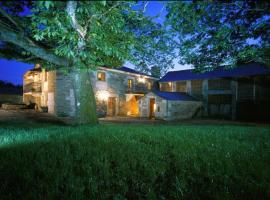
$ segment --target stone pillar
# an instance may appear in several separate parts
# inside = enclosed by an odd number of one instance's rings
[[[256,98],[256,78],[253,78],[253,100],[255,104]]]
[[[233,79],[231,82],[231,89],[232,97],[231,112],[232,116],[231,119],[234,120],[236,119],[237,102],[238,94],[237,95],[238,89],[238,84],[237,79]]]
[[[202,90],[203,102],[204,112],[204,116],[208,116],[209,112],[208,114],[208,79],[204,79],[206,80],[203,80],[202,85]]]
[[[176,92],[176,82],[172,82],[172,92]]]
[[[192,95],[191,86],[191,81],[189,80],[187,81],[186,82],[186,88],[187,94]]]

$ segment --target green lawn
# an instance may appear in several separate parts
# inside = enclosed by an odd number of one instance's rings
[[[31,129],[29,125],[10,124],[8,125],[0,125],[0,199],[129,199],[270,199],[270,127],[242,126],[178,125],[105,125],[74,127],[51,125],[43,125],[33,124]]]

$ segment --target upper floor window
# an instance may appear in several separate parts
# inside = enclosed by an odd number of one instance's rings
[[[164,91],[171,92],[172,90],[172,83],[170,82],[162,82],[164,83],[160,83],[160,91]]]
[[[132,89],[133,85],[133,83],[132,79],[128,79],[128,88],[131,89]]]
[[[97,80],[100,81],[105,81],[106,80],[106,76],[105,72],[98,72],[97,75]]]
[[[230,90],[231,85],[230,84],[230,80],[228,79],[211,79],[209,80],[208,81],[208,89],[211,90]]]
[[[186,81],[179,81],[177,82],[176,83],[176,92],[186,92]]]
[[[202,95],[202,82],[204,81],[200,80],[192,80],[191,83],[191,88],[192,92],[191,90],[192,95],[199,97],[203,96]]]
[[[152,89],[152,83],[153,82],[149,81],[147,83],[147,89],[150,90]]]

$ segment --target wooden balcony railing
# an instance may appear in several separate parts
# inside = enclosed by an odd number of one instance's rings
[[[40,93],[42,91],[41,87],[41,83],[37,83],[31,82],[33,83],[29,83],[23,86],[23,92],[26,93],[30,92],[35,93]]]

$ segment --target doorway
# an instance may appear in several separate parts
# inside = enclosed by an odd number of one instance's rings
[[[149,117],[150,119],[155,118],[155,98],[150,98],[149,107]]]
[[[108,100],[108,106],[107,115],[110,116],[115,116],[116,114],[116,97],[109,97]]]

